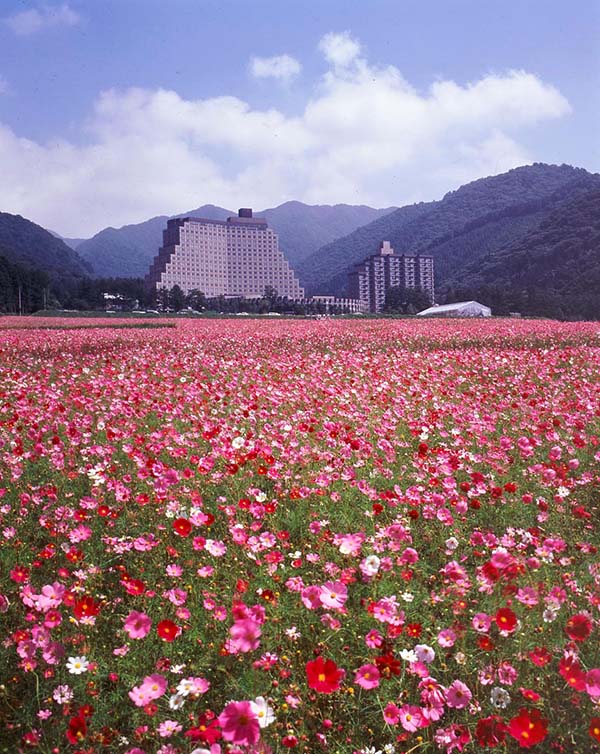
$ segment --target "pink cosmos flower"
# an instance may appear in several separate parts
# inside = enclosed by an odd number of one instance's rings
[[[152,622],[149,616],[142,612],[135,611],[131,611],[126,619],[123,627],[124,631],[128,634],[131,639],[142,639],[151,631]]]
[[[145,677],[141,687],[149,697],[152,700],[157,699],[164,694],[167,688],[167,681],[161,674],[154,674],[153,675]]]
[[[372,649],[377,648],[382,646],[383,642],[383,637],[376,629],[372,629],[366,634],[365,638],[365,642],[368,647]]]
[[[420,708],[414,705],[405,704],[400,708],[399,715],[400,723],[405,730],[409,732],[413,732],[417,730],[421,727],[423,727],[423,719]]]
[[[586,686],[586,690],[589,695],[595,698],[600,697],[600,668],[594,668],[587,672],[585,680]]]
[[[354,682],[366,690],[370,690],[379,686],[380,677],[380,673],[376,666],[371,664],[365,664],[358,669],[355,674]]]
[[[386,706],[383,712],[383,716],[385,721],[388,725],[397,725],[400,720],[400,710],[395,704],[390,702]]]
[[[224,739],[235,744],[246,745],[252,745],[257,743],[260,738],[260,728],[259,721],[249,701],[233,701],[228,703],[218,718],[218,722]]]
[[[473,616],[472,623],[473,626],[476,631],[482,633],[487,633],[491,626],[492,620],[490,616],[485,613],[478,613]]]
[[[258,648],[260,642],[261,630],[260,625],[252,619],[246,618],[235,622],[230,629],[231,642],[229,643],[230,647],[230,651],[239,652],[247,652],[252,651]]]
[[[340,609],[343,607],[347,599],[347,586],[340,581],[327,581],[321,588],[319,598],[322,604],[326,607]]]
[[[321,594],[321,588],[315,585],[311,585],[302,589],[301,594],[301,599],[304,605],[309,609],[314,610],[321,606],[321,602],[320,598]]]
[[[451,629],[444,629],[439,632],[437,639],[438,643],[441,647],[448,648],[452,647],[456,640],[456,633]]]
[[[447,691],[447,706],[460,709],[467,707],[472,697],[472,693],[466,685],[459,680],[455,680],[450,686]]]

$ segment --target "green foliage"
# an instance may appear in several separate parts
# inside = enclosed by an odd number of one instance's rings
[[[443,294],[460,284],[466,267],[478,263],[507,244],[522,238],[530,231],[538,227],[557,207],[600,185],[600,177],[566,165],[558,166],[536,164],[515,169],[501,175],[475,181],[447,194],[441,201],[418,204],[401,208],[320,249],[305,260],[299,269],[301,281],[310,293],[322,292],[340,295],[345,290],[349,268],[375,252],[383,239],[390,240],[397,253],[426,253],[434,256],[437,287]]]
[[[46,230],[32,222],[20,216],[0,212],[0,247],[2,255],[10,262],[41,269],[54,275],[60,275],[70,279],[91,274],[91,269],[74,250]]]
[[[459,298],[480,298],[498,314],[506,314],[513,310],[529,315],[595,319],[600,318],[600,300],[597,293],[600,285],[600,189],[593,189],[562,205],[528,233],[491,254],[479,264],[471,264],[465,271],[462,284],[454,293]]]
[[[390,313],[414,314],[426,308],[431,305],[431,301],[426,291],[419,287],[413,288],[409,288],[393,286],[387,289],[384,311]]]

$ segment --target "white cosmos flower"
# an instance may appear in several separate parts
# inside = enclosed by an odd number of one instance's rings
[[[260,696],[250,703],[251,707],[256,716],[257,716],[260,728],[264,728],[271,724],[275,719],[275,715],[273,710],[264,697]]]
[[[184,694],[178,693],[171,696],[169,700],[169,708],[172,710],[178,710],[184,705],[185,701]]]
[[[69,673],[77,675],[81,674],[87,671],[89,666],[89,662],[85,656],[77,656],[75,657],[70,657],[67,659],[66,666]]]

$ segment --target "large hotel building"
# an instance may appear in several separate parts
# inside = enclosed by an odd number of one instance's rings
[[[378,253],[370,256],[362,262],[354,266],[348,277],[348,292],[350,297],[361,300],[369,312],[381,312],[384,308],[387,290],[391,287],[420,288],[428,294],[431,302],[434,303],[434,280],[433,257],[429,256],[396,254],[388,241],[383,241]]]
[[[303,299],[304,293],[294,272],[290,267],[278,245],[278,237],[263,218],[253,217],[252,209],[240,209],[237,217],[230,217],[225,221],[188,217],[169,220],[163,235],[163,245],[154,259],[145,282],[156,290],[178,286],[186,293],[196,289],[209,298],[220,296],[259,297],[264,296],[266,287],[272,287],[281,296],[294,300]]]

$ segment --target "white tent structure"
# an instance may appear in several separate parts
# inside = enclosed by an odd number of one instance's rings
[[[420,312],[415,316],[458,317],[491,317],[491,308],[483,305],[476,301],[467,301],[465,302],[459,302],[443,305],[434,305]]]

